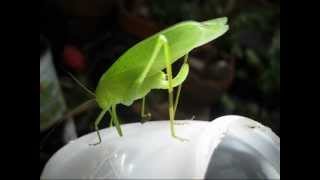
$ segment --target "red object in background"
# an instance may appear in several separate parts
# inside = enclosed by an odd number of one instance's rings
[[[86,61],[85,57],[79,49],[71,45],[66,45],[64,48],[63,59],[65,64],[70,68],[75,71],[79,72],[83,72],[86,68]]]

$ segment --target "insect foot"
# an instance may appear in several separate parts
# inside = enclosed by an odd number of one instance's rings
[[[189,140],[190,139],[183,138],[173,135],[173,139],[174,138],[180,141],[184,142],[188,142]]]
[[[149,113],[142,115],[142,118],[145,119],[150,119],[152,115],[150,114],[152,113]]]
[[[141,122],[142,124],[148,121],[150,121],[152,116],[151,113],[148,113],[141,116]]]

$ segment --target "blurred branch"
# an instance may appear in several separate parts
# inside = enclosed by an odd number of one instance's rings
[[[40,151],[42,150],[49,136],[53,133],[55,129],[65,121],[74,120],[73,116],[74,117],[84,112],[85,112],[94,107],[97,105],[95,99],[91,99],[81,104],[75,108],[65,114],[62,118],[58,119],[54,126],[52,128],[42,140],[40,144]]]

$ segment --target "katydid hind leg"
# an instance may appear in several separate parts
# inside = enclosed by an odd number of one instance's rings
[[[113,127],[113,118],[111,110],[109,109],[108,111],[110,116],[110,120],[109,127]]]
[[[151,69],[152,65],[153,65],[156,58],[160,50],[162,45],[161,36],[159,36],[159,37],[156,41],[156,43],[153,51],[147,65],[146,66],[135,82],[133,86],[135,86],[131,89],[137,89],[142,85],[144,81],[147,76],[147,75]]]
[[[174,109],[174,116],[175,118],[177,107],[179,102],[181,90],[182,89],[182,85],[181,83],[178,87],[175,100]],[[188,64],[187,59],[188,61],[188,54],[190,53],[188,53],[184,56],[184,60],[183,65],[186,64]],[[175,122],[175,125],[185,125],[189,123],[186,122]]]
[[[129,93],[135,94],[135,90],[136,91],[141,87],[151,68],[160,51],[162,46],[163,46],[164,41],[166,41],[165,37],[163,35],[159,35],[157,39],[156,38],[156,43],[152,53],[149,61],[148,62],[148,63],[142,72],[134,83],[132,89],[131,87],[132,91]],[[145,114],[145,97],[143,97],[142,101],[142,105],[141,116],[142,120],[144,120],[151,117],[151,114],[149,113]]]
[[[180,97],[180,93],[182,88],[182,84],[181,83],[178,87],[178,88],[175,100],[174,109],[174,118],[176,113],[176,112]],[[187,59],[188,61],[188,54],[190,53],[188,53],[184,56],[184,60],[183,65],[188,64]]]
[[[189,71],[189,65],[187,63],[183,63],[183,64],[180,69],[178,73],[172,80],[172,84],[173,88],[178,86],[182,84],[186,79],[188,75]],[[159,84],[158,88],[161,89],[168,89],[169,85],[168,80],[164,80],[160,83],[162,84]]]
[[[187,139],[179,137],[176,135],[174,126],[175,122],[174,117],[174,111],[173,92],[173,86],[172,69],[170,61],[170,55],[169,46],[165,36],[161,36],[164,38],[163,41],[164,52],[165,58],[166,68],[168,80],[168,87],[169,105],[169,112],[170,126],[171,136],[175,138],[182,141],[187,141]]]
[[[151,117],[151,113],[146,113],[145,110],[145,103],[146,105],[145,101],[145,97],[143,97],[142,100],[141,115],[141,119],[142,123],[143,123],[150,119]]]

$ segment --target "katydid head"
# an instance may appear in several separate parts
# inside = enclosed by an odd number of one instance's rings
[[[218,18],[206,21],[201,22],[202,26],[202,37],[198,44],[198,46],[204,45],[205,44],[217,38],[227,32],[229,28],[228,24],[227,26],[228,18],[226,17],[221,17],[223,18]]]
[[[221,18],[217,18],[201,22],[203,24],[207,26],[211,29],[217,28],[214,26],[227,25],[228,19],[227,17],[219,17]]]

